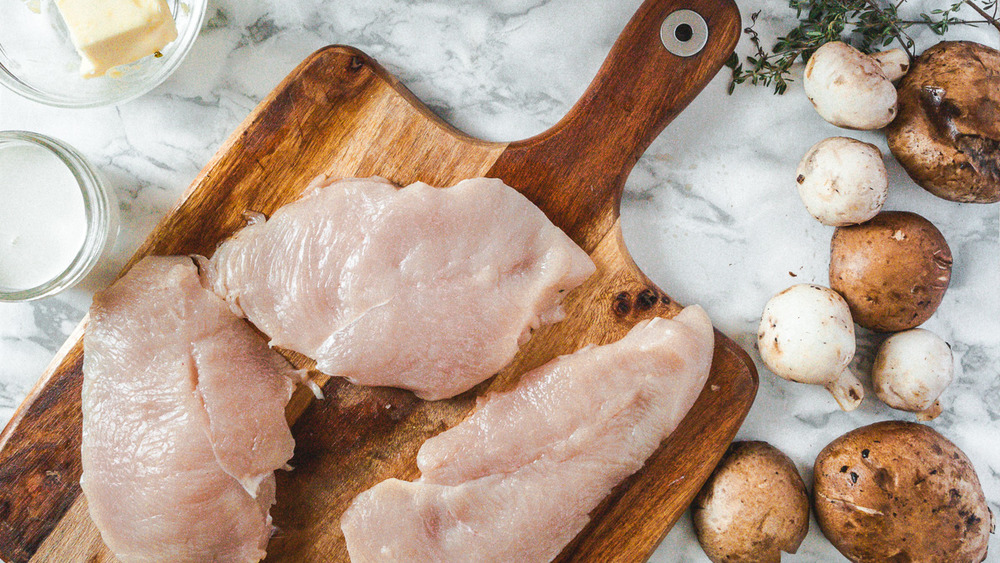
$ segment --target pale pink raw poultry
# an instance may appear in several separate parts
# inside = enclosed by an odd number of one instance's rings
[[[588,515],[619,482],[640,469],[691,408],[708,378],[715,336],[709,319],[699,307],[688,307],[672,320],[658,318],[637,324],[622,340],[606,346],[585,348],[574,354],[561,357],[526,374],[513,390],[486,397],[467,420],[424,443],[417,457],[422,477],[413,483],[390,478],[359,495],[340,519],[352,563],[384,561],[431,562],[543,562],[552,560],[588,523]]]
[[[534,328],[562,320],[561,298],[596,271],[591,259],[526,198],[497,179],[472,179],[443,190],[419,183],[400,189],[380,178],[331,181],[321,177],[303,199],[279,208],[268,221],[254,221],[217,249],[208,268],[215,291],[271,338],[271,345],[294,350],[316,360],[318,370],[362,385],[403,387],[430,401],[454,396],[487,379],[509,363]]]
[[[299,374],[243,320],[233,315],[224,301],[202,286],[194,262],[188,257],[146,257],[123,278],[95,296],[84,341],[83,428],[81,484],[92,518],[107,545],[122,563],[249,562],[261,560],[272,531],[268,512],[275,499],[274,470],[284,466],[292,455],[294,443],[283,412]]]

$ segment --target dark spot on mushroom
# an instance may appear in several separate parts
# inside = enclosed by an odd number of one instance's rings
[[[841,473],[845,473],[848,471],[849,467],[846,465],[845,465],[841,467],[840,471]]]
[[[640,311],[645,311],[650,309],[657,303],[658,299],[657,293],[650,289],[646,289],[639,293],[639,294],[636,298],[635,307]]]
[[[953,120],[962,117],[963,111],[954,102],[946,98],[947,92],[942,88],[936,86],[928,85],[922,88],[919,93],[919,98],[925,112],[939,137],[956,140],[958,131]],[[961,150],[961,146],[956,148]]]
[[[961,499],[961,494],[956,488],[950,488],[949,491],[949,506],[953,506],[959,503]]]
[[[867,449],[863,449],[861,453],[862,458],[866,459],[869,457],[870,451]]]
[[[968,156],[971,162],[969,164],[975,171],[996,181],[1000,180],[1000,141],[979,135],[967,134],[958,134],[955,138],[956,148],[962,153]]]
[[[873,476],[873,480],[880,489],[887,491],[893,486],[893,479],[891,474],[886,468],[882,467],[875,472]]]
[[[921,89],[920,94],[921,101],[927,106],[931,108],[939,108],[944,100],[945,90],[939,87],[931,85],[926,85]]]
[[[806,179],[804,175],[801,174],[797,176],[796,181],[798,184],[802,184],[805,180]]]
[[[364,62],[362,58],[358,56],[352,56],[349,62],[349,71],[355,72],[359,70],[364,66]]]
[[[852,482],[852,484],[856,484],[857,483],[859,479],[859,475],[856,473],[852,471],[851,473],[850,471],[850,478]]]
[[[962,109],[952,101],[947,99],[944,99],[941,104],[941,109],[944,114],[949,117],[954,118],[962,117],[964,113]]]
[[[665,295],[661,295],[660,298],[661,303],[665,305],[669,305],[671,303],[671,299],[667,296]]]
[[[615,296],[612,306],[614,313],[620,316],[624,316],[630,313],[632,308],[631,301],[631,295],[627,292],[621,292]]]

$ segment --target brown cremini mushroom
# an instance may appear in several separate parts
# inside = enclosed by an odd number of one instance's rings
[[[993,529],[993,518],[974,468],[963,452],[933,429],[917,423],[890,421],[873,424],[851,431],[833,441],[820,452],[814,467],[814,505],[817,519],[824,534],[845,557],[854,562],[981,562],[986,558],[989,536]]]
[[[780,562],[782,552],[795,553],[808,532],[809,520],[809,501],[805,486],[793,462],[783,453],[765,442],[734,442],[725,454],[714,472],[694,500],[692,512],[697,537],[704,551],[713,562],[735,563],[740,562]]]
[[[941,42],[918,57],[898,88],[898,116],[887,129],[887,141],[892,152],[915,182],[937,196],[953,201],[983,203],[1000,202],[1000,51],[973,42]]]
[[[913,328],[925,322],[938,308],[950,283],[952,264],[952,253],[942,234],[932,223],[915,213],[891,211],[880,213],[866,223],[836,228],[831,242],[830,287],[844,297],[850,309],[854,322],[870,330],[892,332]]]

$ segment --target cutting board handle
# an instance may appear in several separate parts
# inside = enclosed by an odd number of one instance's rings
[[[625,179],[642,154],[665,127],[713,78],[733,51],[740,35],[741,23],[739,11],[733,0],[646,0],[624,29],[596,77],[580,100],[559,123],[538,136],[511,144],[498,165],[504,169],[535,170],[534,176],[515,180],[517,187],[532,197],[531,192],[558,190],[575,199],[567,204],[583,214],[603,211],[599,207],[611,203],[616,213]],[[669,52],[661,35],[662,27],[669,42],[678,42],[682,49],[695,50],[700,43],[701,32],[707,35],[703,48],[686,57]],[[579,197],[591,198],[591,205],[580,205]],[[551,200],[551,194],[547,194],[534,200]],[[563,215],[567,209],[549,210]]]

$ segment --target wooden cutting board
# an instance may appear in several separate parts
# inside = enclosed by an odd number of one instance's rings
[[[351,47],[331,46],[310,56],[264,100],[228,140],[132,260],[151,254],[211,254],[216,245],[244,225],[244,210],[268,213],[299,197],[307,182],[323,172],[342,177],[379,175],[403,185],[419,180],[443,187],[474,176],[499,177],[526,195],[593,257],[599,272],[566,299],[567,320],[537,332],[510,366],[493,379],[456,399],[427,403],[402,390],[360,388],[316,373],[327,399],[318,401],[301,388],[287,410],[297,444],[291,472],[278,472],[278,501],[272,512],[277,530],[270,543],[268,562],[348,561],[338,519],[348,502],[361,491],[388,477],[416,478],[415,454],[424,440],[459,422],[473,408],[476,395],[511,387],[525,371],[585,345],[615,342],[642,318],[674,315],[681,307],[646,278],[631,259],[623,243],[617,212],[625,179],[647,146],[714,76],[733,49],[740,32],[740,17],[732,0],[647,0],[629,23],[585,96],[559,124],[537,137],[510,144],[482,142],[447,126],[372,59]],[[81,425],[80,401],[83,321],[0,436],[0,558],[8,562],[113,562],[89,518],[79,486]],[[620,485],[592,515],[592,522],[562,553],[560,561],[644,561],[683,512],[735,434],[755,397],[758,377],[747,354],[718,332],[712,375],[692,411],[642,470]],[[708,41],[701,53],[684,58],[668,53],[660,39],[661,22],[678,9],[696,10],[708,23]],[[288,355],[298,366],[310,366],[301,356]]]

